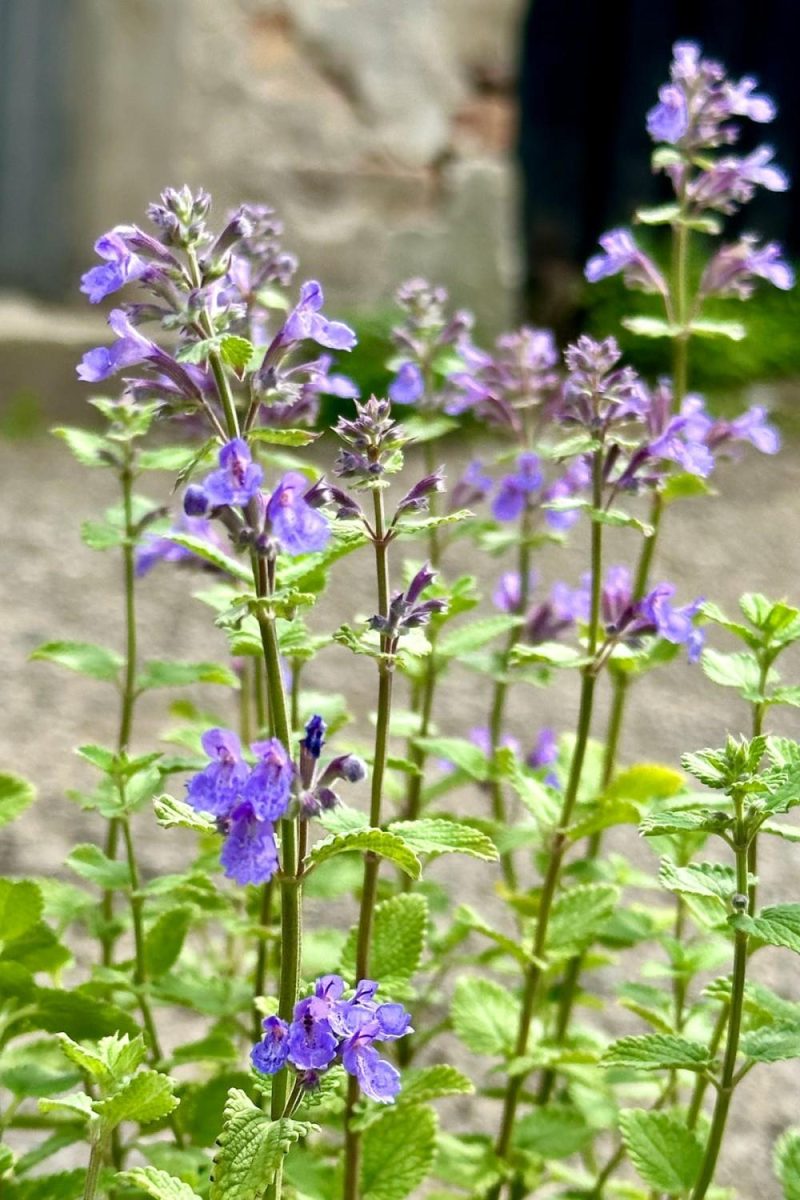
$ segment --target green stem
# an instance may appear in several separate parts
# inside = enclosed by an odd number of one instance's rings
[[[431,528],[428,533],[428,553],[431,566],[438,567],[441,559],[441,549],[438,528]],[[435,446],[433,440],[429,439],[423,443],[425,470],[426,475],[434,474],[437,464],[434,452]],[[438,510],[438,498],[435,492],[429,498],[429,516],[436,517]]]
[[[704,1156],[698,1179],[691,1194],[691,1200],[703,1200],[712,1182],[725,1131],[729,1109],[736,1082],[736,1065],[743,1012],[748,952],[748,933],[737,929],[734,936],[734,955],[730,1007],[727,1025],[727,1034],[723,1064]],[[744,825],[742,797],[737,794],[734,798],[736,807],[735,841],[737,892],[746,896],[748,881],[748,846]]]
[[[393,668],[385,657],[379,660],[378,701],[370,803],[370,826],[377,829],[381,822],[381,807],[388,750],[392,699]],[[380,860],[374,853],[368,851],[365,856],[356,950],[356,980],[368,977],[371,936],[376,899]],[[360,1189],[361,1151],[361,1134],[352,1127],[353,1112],[359,1095],[357,1080],[350,1076],[348,1083],[345,1128],[344,1200],[358,1200]],[[387,617],[389,609],[389,570],[383,494],[379,488],[373,492],[374,514],[374,540],[379,614]],[[381,651],[388,656],[394,649],[393,639],[381,636]]]
[[[265,994],[269,968],[269,950],[268,939],[271,935],[273,915],[272,911],[274,890],[273,880],[269,880],[262,889],[259,917],[260,934],[258,944],[253,989],[255,998]],[[253,1019],[253,1040],[257,1042],[262,1038],[262,1020],[261,1013],[254,1008]]]
[[[92,1137],[90,1155],[84,1187],[83,1200],[95,1200],[99,1179],[100,1172],[105,1156],[103,1140],[99,1134]]]
[[[532,1021],[536,1008],[545,966],[544,960],[550,916],[560,880],[563,861],[568,845],[568,828],[572,818],[582,777],[583,767],[591,726],[596,680],[594,661],[598,647],[602,574],[602,525],[596,521],[591,525],[591,601],[587,652],[592,662],[583,669],[575,745],[558,825],[554,833],[547,870],[543,882],[537,916],[530,964],[526,972],[520,1018],[513,1057],[522,1058],[527,1052]],[[498,1158],[507,1158],[512,1138],[517,1108],[526,1077],[521,1073],[510,1078],[506,1090],[500,1129],[495,1148]],[[601,448],[593,454],[593,507],[602,508],[602,483],[603,453]],[[489,1193],[491,1200],[497,1200],[503,1187],[499,1183]]]
[[[117,752],[121,754],[127,751],[130,741],[136,694],[137,650],[137,633],[135,603],[135,543],[136,533],[133,516],[133,451],[129,443],[124,443],[124,459],[119,478],[122,493],[124,520],[124,538],[122,548],[125,634],[126,652],[117,743]],[[102,904],[104,932],[101,941],[103,966],[112,965],[114,936],[111,929],[114,913],[114,895],[112,889],[104,889]],[[106,833],[105,852],[108,859],[116,859],[119,837],[119,820],[111,817]]]
[[[151,1060],[155,1066],[163,1057],[153,1016],[145,990],[147,986],[147,975],[143,921],[143,898],[140,891],[140,881],[138,867],[129,819],[125,817],[120,819],[131,882],[130,903],[134,942],[134,978],[142,1018],[150,1043]]]

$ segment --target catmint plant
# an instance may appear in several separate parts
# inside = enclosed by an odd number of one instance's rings
[[[697,594],[658,572],[656,552],[673,501],[707,495],[722,458],[779,451],[779,435],[761,405],[724,419],[692,388],[690,351],[698,337],[742,338],[745,327],[718,317],[719,303],[747,300],[760,281],[787,290],[794,278],[778,246],[749,234],[702,253],[757,190],[789,185],[768,148],[735,154],[741,121],[770,122],[776,110],[750,77],[735,81],[691,43],[681,43],[646,123],[671,200],[635,215],[639,224],[670,227],[669,265],[625,228],[604,234],[585,271],[590,282],[616,274],[662,309],[625,318],[630,332],[670,341],[672,372],[645,380],[611,335],[579,337],[562,351],[548,331],[523,326],[483,349],[469,315],[420,278],[402,284],[385,396],[359,396],[356,332],[330,312],[319,282],[301,277],[272,208],[246,204],[216,221],[206,192],[167,188],[142,226],[121,224],[100,237],[80,287],[89,304],[111,303],[108,341],[82,355],[79,379],[114,395],[92,399],[103,428],[56,430],[82,466],[105,470],[116,492],[112,508],[82,524],[85,545],[120,559],[122,646],[49,640],[32,657],[109,687],[108,737],[78,747],[82,767],[98,776],[69,795],[94,823],[94,837],[67,855],[67,879],[0,879],[0,1191],[11,1200],[337,1200],[563,1197],[701,1200],[720,1193],[719,1162],[740,1082],[759,1065],[800,1056],[800,1005],[763,982],[761,947],[800,952],[800,905],[760,902],[764,839],[799,840],[789,814],[800,802],[800,750],[772,726],[773,708],[800,704],[791,675],[800,611],[786,600],[747,592],[733,617],[714,603],[715,578],[704,578]],[[654,669],[691,672],[741,697],[743,735],[721,734],[722,746],[624,765],[624,717],[634,681]],[[158,590],[169,572],[208,618],[201,662],[152,659],[136,603],[141,588]],[[775,1147],[776,1173],[787,1200],[799,1194],[800,1134],[787,1129]],[[22,778],[0,775],[0,823],[23,815],[35,792]],[[450,432],[471,427],[483,440],[465,470],[448,468]],[[449,668],[470,670],[485,717],[473,728]],[[164,722],[158,747],[143,747],[136,718],[146,704]],[[584,565],[550,574],[568,538],[587,548]],[[180,866],[159,874],[144,850],[163,838]],[[576,684],[566,702],[542,691],[562,672]],[[331,431],[318,428],[323,395],[339,405]],[[612,1038],[602,1011],[612,989],[620,1009]],[[620,851],[638,828],[642,849],[632,863]],[[333,613],[326,592],[335,572],[342,583]],[[595,970],[615,966],[600,988]]]

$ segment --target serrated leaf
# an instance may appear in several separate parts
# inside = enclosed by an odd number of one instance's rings
[[[640,824],[640,833],[644,836],[657,836],[688,832],[723,832],[731,822],[730,816],[724,812],[712,810],[690,811],[679,810],[671,811],[667,810],[646,816]]]
[[[800,1200],[800,1130],[787,1130],[775,1143],[773,1154],[774,1169],[783,1189],[784,1200]]]
[[[120,1172],[115,1177],[115,1182],[121,1186],[137,1188],[153,1200],[199,1200],[197,1193],[187,1184],[166,1172],[151,1166],[146,1166]]]
[[[92,1101],[93,1110],[101,1119],[106,1128],[113,1129],[123,1121],[134,1121],[143,1125],[162,1119],[174,1110],[179,1103],[173,1092],[175,1084],[169,1077],[153,1070],[143,1070],[134,1075],[113,1094],[105,1099]]]
[[[131,877],[127,861],[109,859],[98,846],[89,843],[76,846],[66,860],[66,865],[81,877],[105,889],[117,889],[131,887]]]
[[[284,1118],[274,1122],[239,1089],[231,1088],[225,1108],[223,1127],[218,1139],[219,1149],[214,1159],[213,1176],[209,1196],[211,1200],[261,1200],[274,1178],[277,1169],[293,1143],[310,1131],[309,1125]]]
[[[660,861],[659,878],[664,887],[679,894],[714,897],[727,902],[736,891],[736,880],[733,868],[723,864],[702,862],[682,867],[665,858]]]
[[[671,768],[659,763],[638,763],[624,770],[614,777],[605,794],[607,798],[632,800],[642,803],[656,799],[669,799],[683,790],[685,781],[680,773]]]
[[[85,429],[73,427],[57,427],[52,430],[53,435],[64,441],[74,456],[81,465],[91,467],[109,467],[112,462],[106,440],[103,436]]]
[[[134,1036],[139,1032],[136,1023],[129,1013],[116,1005],[98,999],[89,992],[79,987],[71,990],[42,988],[36,989],[35,996],[36,1008],[27,1020],[32,1027],[55,1033],[64,1032],[77,1041],[94,1040],[120,1032]]]
[[[388,829],[395,833],[418,854],[438,855],[444,853],[459,853],[487,861],[495,861],[498,856],[497,850],[490,838],[483,832],[466,824],[442,818],[422,818],[417,820],[393,822]]]
[[[514,1145],[547,1159],[561,1159],[580,1152],[593,1137],[594,1132],[582,1113],[576,1108],[558,1104],[548,1104],[519,1120],[514,1133]]]
[[[507,1057],[513,1053],[517,1026],[519,1019],[519,1002],[507,989],[493,980],[476,977],[462,977],[456,985],[451,1008],[451,1017],[455,1031],[460,1039],[473,1053],[492,1056]]]
[[[84,1092],[77,1092],[61,1097],[47,1097],[39,1099],[38,1106],[41,1112],[45,1114],[55,1112],[66,1113],[73,1118],[90,1119],[95,1115],[91,1098]]]
[[[110,1081],[111,1075],[108,1066],[103,1057],[98,1051],[81,1045],[64,1033],[59,1033],[58,1039],[62,1053],[74,1064],[94,1079],[103,1082]]]
[[[370,968],[375,978],[388,981],[408,981],[419,968],[426,942],[428,919],[428,905],[423,895],[404,893],[389,898],[377,905],[374,916]],[[356,930],[350,934],[342,956],[342,967],[344,975],[352,977],[355,970]]]
[[[218,663],[204,662],[154,661],[147,662],[137,680],[137,688],[141,691],[166,687],[181,687],[196,684],[211,684],[239,688],[239,679],[231,669]]]
[[[144,952],[148,978],[156,978],[170,969],[179,957],[192,917],[192,909],[186,905],[171,909],[161,914],[147,932],[144,945]]]
[[[759,1062],[773,1062],[800,1057],[800,1025],[786,1025],[784,1026],[770,1026],[751,1031],[742,1036],[739,1047],[741,1053],[747,1057]]]
[[[402,1087],[395,1104],[406,1106],[421,1103],[446,1096],[472,1094],[476,1091],[474,1085],[470,1079],[455,1067],[443,1063],[407,1071],[403,1077]]]
[[[620,1111],[619,1123],[623,1141],[631,1161],[643,1180],[652,1187],[671,1195],[682,1195],[690,1190],[698,1174],[704,1150],[697,1135],[681,1121],[665,1113],[633,1109]]]
[[[27,880],[16,881],[0,878],[0,940],[7,943],[21,936],[38,922],[43,910],[43,900],[41,892],[36,884]]]
[[[489,775],[489,765],[486,754],[477,746],[466,739],[451,737],[427,737],[415,739],[415,744],[427,754],[449,762],[478,782],[485,782]]]
[[[800,953],[800,904],[784,904],[786,905],[769,906],[761,910],[757,918],[743,914],[731,918],[730,925],[767,944],[788,948],[796,953]]]
[[[388,1112],[365,1132],[362,1145],[361,1186],[362,1200],[402,1200],[416,1189],[427,1176],[432,1166],[436,1151],[437,1120],[434,1111],[427,1106],[399,1107]]]
[[[0,828],[19,817],[33,802],[36,797],[36,791],[33,785],[21,777],[10,773],[0,773]]]
[[[251,570],[241,562],[233,558],[201,538],[186,534],[171,532],[164,536],[178,545],[188,550],[233,578],[252,585],[253,580]]]
[[[246,338],[237,335],[227,334],[221,338],[219,346],[221,356],[224,362],[230,366],[237,372],[242,372],[247,366],[254,352],[253,344]]]
[[[421,518],[406,519],[404,514],[394,527],[395,537],[403,537],[416,536],[443,526],[461,522],[473,517],[473,513],[466,508],[449,513]]]
[[[398,835],[385,830],[370,828],[366,828],[340,834],[336,834],[316,844],[308,855],[308,863],[312,866],[318,866],[339,854],[353,852],[376,854],[392,862],[412,879],[418,879],[421,871],[421,864],[415,853]]]
[[[611,1044],[605,1052],[602,1062],[604,1066],[642,1070],[677,1069],[701,1070],[710,1063],[709,1051],[706,1046],[675,1035],[659,1034],[649,1034],[624,1037]]]
[[[167,794],[163,794],[152,801],[157,823],[167,829],[175,827],[188,828],[200,833],[214,832],[217,828],[216,821],[211,817],[206,817],[199,813],[188,804]]]
[[[737,689],[747,700],[758,699],[760,683],[760,668],[755,655],[745,652],[726,654],[708,648],[703,651],[701,665],[708,678],[719,685]]]
[[[33,972],[44,971],[53,972],[70,960],[71,956],[70,951],[60,943],[55,933],[42,922],[37,922],[18,937],[6,942],[0,961],[13,961]]]
[[[187,447],[174,445],[141,450],[137,456],[136,463],[137,467],[142,470],[161,470],[173,473],[181,473],[193,462],[196,456],[196,451]]]
[[[438,639],[436,646],[436,655],[446,658],[456,658],[483,648],[498,637],[514,628],[520,624],[520,618],[513,616],[498,614],[498,615],[482,619],[449,632]]]
[[[30,659],[36,661],[51,661],[92,678],[106,682],[116,682],[123,660],[121,656],[112,650],[90,643],[71,641],[54,641],[43,644],[31,653]]]
[[[248,440],[257,442],[294,447],[303,447],[312,443],[319,436],[312,431],[306,429],[292,428],[265,427],[249,431]]]
[[[619,889],[611,884],[598,883],[574,886],[562,893],[554,903],[548,927],[547,954],[579,951],[591,942],[601,927],[613,913],[619,900]]]

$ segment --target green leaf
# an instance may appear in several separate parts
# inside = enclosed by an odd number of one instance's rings
[[[681,499],[714,494],[712,489],[706,480],[689,472],[678,472],[667,477],[661,491],[662,502],[667,505]]]
[[[105,438],[98,434],[84,429],[72,427],[57,427],[52,430],[53,435],[64,441],[78,462],[85,466],[92,467],[109,467],[113,461]]]
[[[166,829],[176,827],[187,828],[199,833],[215,832],[217,828],[216,821],[211,817],[204,817],[188,804],[167,794],[163,794],[152,801],[157,823]]]
[[[682,791],[685,783],[683,776],[675,770],[660,763],[639,763],[622,771],[614,777],[605,794],[608,799],[623,799],[643,803],[658,799],[668,799]]]
[[[173,966],[179,956],[192,919],[193,910],[186,905],[170,909],[161,914],[146,934],[144,948],[146,968],[148,977],[155,978],[163,974]]]
[[[107,1086],[113,1082],[133,1073],[146,1057],[146,1047],[142,1035],[131,1038],[126,1034],[117,1034],[102,1038],[95,1046],[82,1045],[64,1033],[59,1033],[58,1040],[62,1053],[73,1063],[103,1085]]]
[[[640,825],[640,831],[643,836],[657,836],[688,832],[710,832],[723,833],[731,822],[731,816],[721,811],[705,810],[668,810],[654,813],[644,818]]]
[[[254,352],[254,345],[247,339],[237,335],[229,334],[222,337],[220,341],[220,354],[224,362],[229,365],[237,372],[241,373],[247,367]]]
[[[656,1034],[623,1037],[610,1045],[604,1055],[602,1062],[604,1066],[642,1070],[676,1069],[701,1070],[711,1062],[708,1050],[704,1045],[679,1036]]]
[[[443,1063],[407,1071],[404,1075],[402,1088],[396,1100],[397,1105],[407,1106],[421,1103],[446,1096],[473,1094],[476,1090],[471,1080],[455,1067]]]
[[[696,335],[713,338],[722,337],[737,342],[745,338],[747,331],[745,325],[740,322],[727,320],[694,319],[689,326],[690,332]]]
[[[140,451],[136,460],[137,468],[144,470],[161,470],[173,473],[183,472],[194,460],[196,456],[196,451],[187,447],[175,445],[170,445]]]
[[[645,316],[635,316],[622,318],[622,325],[630,332],[636,335],[654,338],[675,338],[681,330],[678,326],[670,324],[662,319]]]
[[[0,940],[7,943],[19,937],[25,933],[39,921],[43,910],[43,898],[40,890],[35,883],[25,880],[14,882],[8,879],[0,878]]]
[[[206,561],[220,570],[234,578],[251,585],[253,581],[251,569],[243,563],[231,557],[204,540],[188,534],[170,532],[166,537]]]
[[[428,922],[428,905],[423,895],[404,893],[389,898],[377,905],[374,918],[371,958],[371,969],[375,977],[385,982],[388,990],[391,981],[408,981],[419,968],[425,946]],[[356,930],[350,932],[342,957],[343,974],[352,977],[355,971]]]
[[[478,782],[487,781],[489,774],[489,766],[486,754],[477,746],[466,739],[451,737],[427,737],[415,739],[415,744],[427,754],[446,760]]]
[[[495,861],[498,856],[497,850],[490,838],[483,832],[467,824],[442,818],[423,818],[418,820],[393,822],[389,827],[390,832],[394,832],[418,854],[460,853],[488,861]]]
[[[518,626],[520,622],[520,617],[499,614],[495,616],[485,618],[451,631],[438,639],[436,646],[436,655],[446,658],[457,658],[465,654],[479,650],[503,634]]]
[[[139,1032],[136,1023],[129,1013],[114,1004],[99,1000],[84,988],[79,987],[71,990],[38,988],[35,994],[36,1008],[29,1018],[32,1027],[55,1033],[64,1032],[77,1041],[98,1039],[121,1032],[134,1036]]]
[[[764,1027],[744,1034],[741,1039],[739,1049],[744,1056],[759,1062],[773,1062],[800,1057],[800,1026],[795,1025]]]
[[[116,889],[129,888],[131,884],[130,870],[126,861],[109,859],[98,846],[91,844],[80,844],[67,856],[66,865],[81,877],[105,889]]]
[[[800,1130],[787,1130],[775,1143],[773,1155],[774,1168],[783,1190],[784,1200],[800,1200]]]
[[[684,867],[677,866],[671,860],[663,858],[660,865],[659,878],[665,888],[679,894],[715,897],[727,903],[736,891],[736,880],[733,868],[723,864],[702,862],[690,864]]]
[[[175,1084],[169,1077],[153,1070],[143,1070],[133,1076],[112,1095],[105,1099],[93,1101],[93,1110],[100,1117],[106,1128],[113,1129],[123,1121],[134,1121],[143,1125],[162,1119],[174,1110],[179,1103],[173,1092]]]
[[[506,988],[493,980],[477,977],[462,977],[456,985],[451,1008],[451,1017],[454,1029],[460,1039],[473,1053],[508,1058],[514,1051],[514,1044],[519,1017],[519,1002]]]
[[[187,1184],[166,1172],[151,1166],[146,1166],[120,1172],[115,1176],[115,1184],[136,1188],[154,1200],[199,1200],[197,1193]]]
[[[548,928],[547,953],[574,953],[588,946],[603,925],[614,912],[619,900],[619,889],[611,884],[598,883],[573,886],[562,893],[554,903]]]
[[[423,1182],[432,1167],[436,1151],[437,1120],[434,1111],[428,1106],[399,1107],[388,1112],[365,1132],[363,1137],[361,1175],[361,1200],[403,1200]]]
[[[637,222],[648,225],[671,224],[682,215],[680,207],[677,203],[672,202],[656,206],[637,209],[634,215]]]
[[[702,668],[709,679],[722,686],[736,688],[748,700],[759,699],[760,683],[760,667],[754,654],[743,652],[724,654],[707,647],[703,653],[701,660]]]
[[[313,867],[318,866],[341,853],[356,852],[362,853],[371,852],[392,862],[412,879],[418,879],[421,871],[421,865],[415,853],[398,835],[385,830],[370,828],[334,835],[318,843],[313,847],[308,857],[309,864]]]
[[[260,1200],[274,1179],[275,1173],[292,1144],[308,1133],[311,1126],[284,1118],[274,1122],[239,1089],[231,1088],[225,1108],[223,1128],[218,1140],[219,1148],[214,1161],[210,1200]]]
[[[514,1145],[547,1159],[561,1159],[580,1152],[592,1138],[594,1132],[579,1109],[559,1104],[548,1104],[518,1121],[514,1136]]]
[[[110,1081],[111,1077],[108,1066],[103,1057],[98,1051],[81,1045],[62,1032],[58,1037],[59,1044],[64,1055],[82,1071],[87,1073],[94,1079],[104,1083]]]
[[[95,1115],[91,1098],[86,1092],[81,1091],[57,1098],[44,1097],[39,1100],[38,1105],[41,1112],[47,1114],[52,1112],[65,1113],[72,1118],[91,1119]]]
[[[80,1073],[73,1065],[65,1063],[59,1047],[54,1042],[51,1037],[32,1041],[27,1039],[5,1047],[0,1058],[0,1085],[17,1095],[31,1097],[45,1097],[61,1093],[80,1084],[82,1080]]]
[[[787,904],[775,906],[769,906],[763,909],[756,918],[743,914],[731,918],[730,924],[736,929],[743,931],[767,944],[784,947],[800,954],[800,904]]]
[[[42,922],[37,922],[18,937],[6,942],[0,961],[13,961],[33,972],[44,971],[53,972],[70,960],[71,956],[70,951],[60,943],[54,932]]]
[[[703,1148],[697,1135],[686,1127],[685,1122],[662,1112],[629,1109],[620,1111],[619,1123],[623,1141],[632,1163],[644,1181],[652,1187],[671,1195],[682,1195],[690,1190],[698,1174],[703,1154]]]
[[[64,641],[54,641],[43,644],[31,653],[30,659],[55,662],[77,672],[98,680],[109,682],[116,682],[124,659],[115,652],[91,643]]]
[[[231,669],[223,665],[211,662],[150,661],[145,664],[142,672],[137,679],[137,689],[146,690],[165,687],[179,687],[197,684],[214,684],[238,688],[239,679]]]
[[[248,440],[270,444],[294,447],[304,447],[314,442],[319,435],[307,429],[293,428],[275,428],[263,428],[252,430],[248,433]]]
[[[19,776],[9,773],[0,773],[0,828],[17,818],[32,804],[36,797],[36,792],[33,785]]]

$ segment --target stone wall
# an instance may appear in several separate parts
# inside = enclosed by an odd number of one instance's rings
[[[385,302],[398,282],[416,272],[447,283],[459,302],[473,305],[489,328],[513,319],[517,268],[513,166],[509,152],[514,130],[513,83],[522,0],[112,0],[78,0],[74,100],[77,134],[73,233],[76,261],[97,233],[117,221],[134,219],[163,184],[188,182],[209,188],[222,208],[242,199],[268,200],[281,212],[287,227],[287,244],[298,252],[304,269],[323,280],[336,304],[376,306]]]

